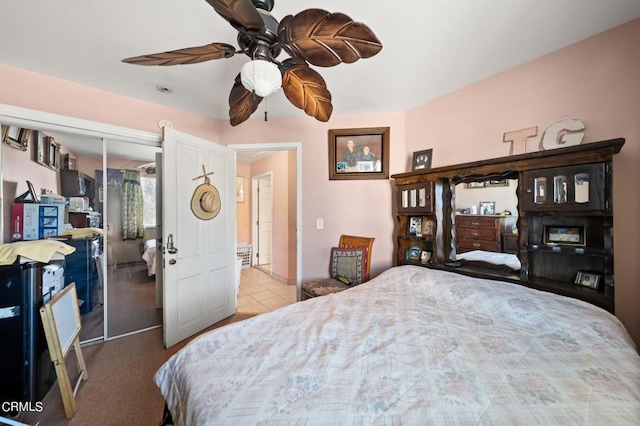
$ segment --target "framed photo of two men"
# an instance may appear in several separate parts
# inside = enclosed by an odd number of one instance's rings
[[[377,127],[375,128],[330,129],[328,135],[329,180],[383,179],[389,179],[389,159],[390,127]]]

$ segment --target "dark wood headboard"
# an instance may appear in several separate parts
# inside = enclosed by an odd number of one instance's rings
[[[613,156],[619,152],[626,141],[622,138],[618,138],[568,147],[395,174],[390,177],[394,180],[395,258],[395,264],[415,264],[432,268],[444,269],[473,276],[504,280],[580,299],[614,312],[612,165]],[[456,232],[455,185],[462,182],[496,180],[517,178],[517,255],[523,267],[517,272],[479,267],[471,264],[456,264]],[[409,235],[407,229],[408,220],[417,216],[422,221],[431,221],[436,224],[431,234]],[[579,234],[570,242],[547,240],[549,229],[560,229]],[[600,280],[596,289],[575,283],[581,273],[592,274]],[[411,250],[429,251],[429,255],[419,260],[406,254]],[[582,197],[586,187],[589,200],[575,199],[577,191]],[[557,198],[562,192],[561,198],[552,199],[555,181]],[[575,190],[579,186],[582,192]]]

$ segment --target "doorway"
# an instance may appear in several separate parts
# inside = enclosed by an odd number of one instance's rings
[[[301,226],[302,216],[302,147],[300,142],[281,143],[232,144],[227,146],[236,152],[236,161],[238,174],[243,174],[242,169],[247,170],[245,162],[253,162],[257,158],[279,152],[287,152],[291,160],[286,165],[277,167],[278,171],[287,166],[288,177],[286,201],[281,199],[282,192],[277,182],[277,176],[273,175],[271,182],[273,211],[272,220],[281,222],[272,226],[279,226],[284,219],[278,213],[286,202],[288,207],[285,214],[290,225],[287,230],[288,234],[284,243],[281,239],[282,233],[272,227],[271,271],[269,273],[282,281],[284,277],[288,278],[287,283],[296,285],[297,300],[301,300],[302,254],[301,248],[302,244]],[[245,221],[248,230],[252,229],[251,211],[246,205],[238,204],[238,245],[246,242],[253,241],[253,231],[249,231],[243,234],[242,215],[245,208],[247,217]],[[281,262],[278,256],[285,252],[289,255],[287,272],[283,275],[279,273]],[[269,170],[246,171],[249,177],[265,175]],[[245,179],[247,184],[251,183],[253,179]],[[245,191],[248,195],[253,193],[253,188],[249,191]],[[278,243],[274,242],[275,238],[280,238]]]

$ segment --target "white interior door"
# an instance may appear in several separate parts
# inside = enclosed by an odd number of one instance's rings
[[[163,230],[162,245],[164,274],[163,287],[164,340],[166,348],[182,340],[233,314],[236,308],[234,281],[236,262],[235,152],[227,147],[165,127],[163,145]],[[203,183],[203,165],[207,173],[214,172],[209,177],[212,185],[216,187],[220,195],[221,209],[217,216],[209,220],[202,220],[195,216],[191,209],[191,199],[196,187]],[[169,244],[171,238],[173,248]]]
[[[270,265],[272,261],[273,223],[273,177],[271,172],[266,174],[259,176],[253,178],[253,186],[255,194],[252,198],[254,201],[254,210],[256,229],[255,234],[258,240],[253,243],[255,250],[254,265]]]

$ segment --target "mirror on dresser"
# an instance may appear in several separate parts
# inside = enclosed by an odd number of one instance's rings
[[[517,227],[518,209],[518,199],[516,191],[518,186],[518,179],[503,179],[473,180],[459,183],[455,185],[453,201],[455,214],[456,232],[456,252],[460,254],[475,250],[479,250],[498,253],[517,254],[518,248],[517,241],[518,231]]]

